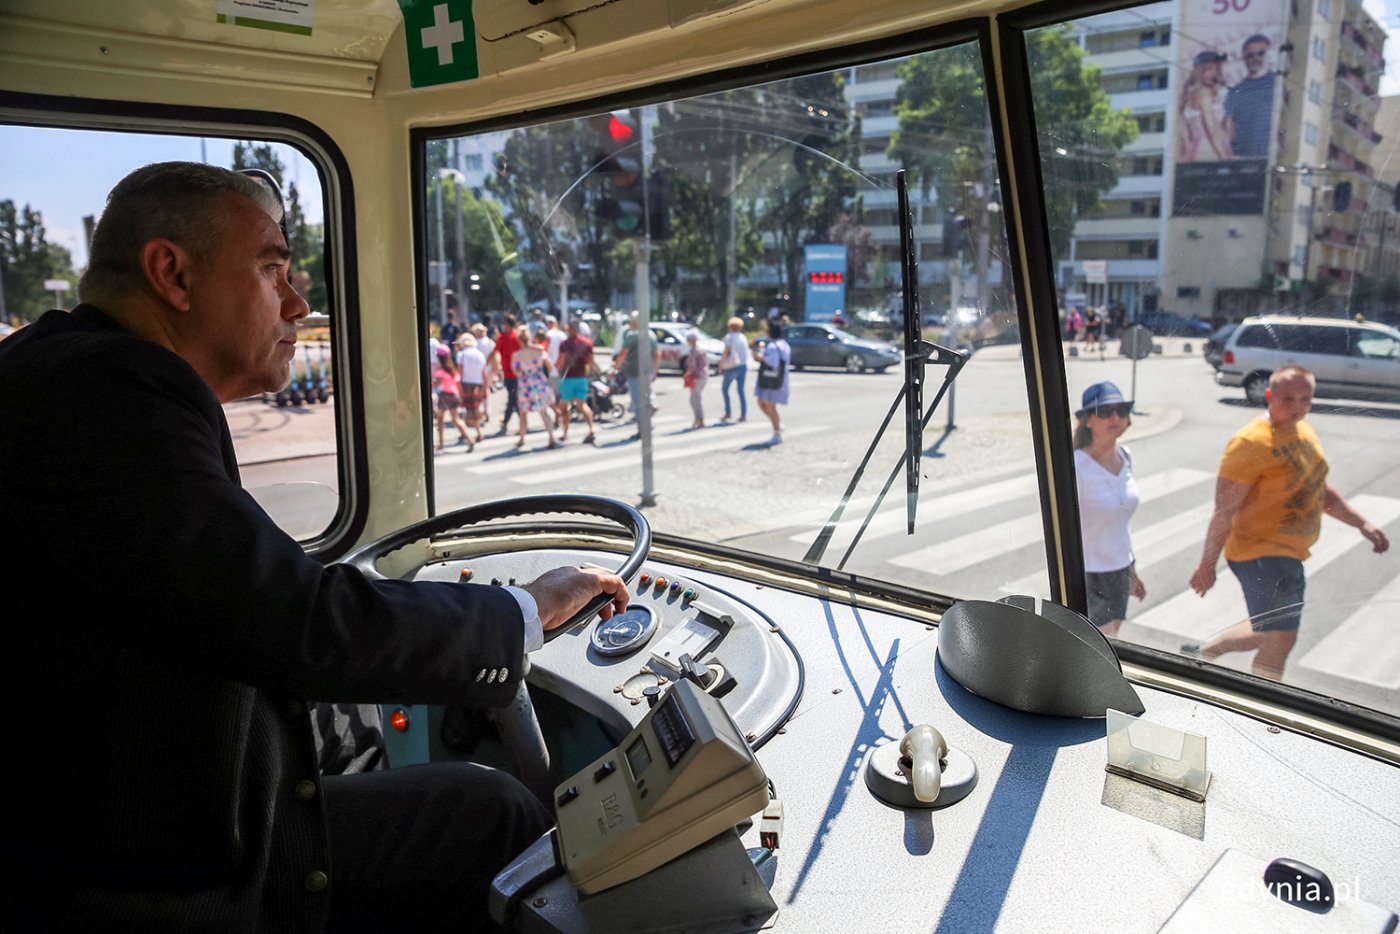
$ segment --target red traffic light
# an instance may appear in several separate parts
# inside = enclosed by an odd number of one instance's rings
[[[622,145],[632,142],[636,135],[637,130],[634,118],[628,113],[611,113],[607,123],[607,133],[614,143]]]

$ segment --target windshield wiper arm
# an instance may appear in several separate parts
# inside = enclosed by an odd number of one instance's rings
[[[905,401],[908,392],[907,385],[902,387],[890,407],[835,509],[804,556],[804,562],[819,564],[850,500],[862,477],[868,464],[894,415]],[[920,368],[932,364],[948,365],[948,369],[938,391],[918,423],[918,436],[920,436],[955,378],[968,359],[968,355],[927,341],[918,340],[915,349],[916,363]],[[905,448],[837,568],[842,569],[892,485],[912,457],[907,440]]]
[[[913,235],[913,219],[909,204],[906,173],[902,168],[896,176],[901,239],[901,273],[903,281],[903,326],[905,342],[905,380],[836,508],[804,556],[804,562],[815,564],[820,562],[843,513],[891,419],[903,403],[905,410],[905,445],[903,454],[837,568],[842,569],[902,468],[906,473],[908,535],[914,532],[923,431],[942,398],[967,359],[967,355],[920,339],[921,317],[918,294],[917,253]],[[928,411],[920,417],[924,368],[932,363],[950,366]]]

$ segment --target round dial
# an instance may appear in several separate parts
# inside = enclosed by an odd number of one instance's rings
[[[606,620],[599,620],[591,635],[592,645],[599,654],[606,656],[615,656],[627,654],[639,648],[649,640],[657,625],[656,617],[651,607],[643,604],[633,606],[623,613],[617,614]]]

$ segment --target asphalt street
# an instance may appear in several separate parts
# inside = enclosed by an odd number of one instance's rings
[[[627,421],[601,423],[596,445],[582,445],[583,424],[573,424],[566,447],[550,450],[537,417],[525,447],[515,448],[516,434],[490,435],[472,451],[453,445],[432,457],[438,510],[534,492],[585,491],[638,504],[647,492],[655,502],[644,510],[656,530],[799,560],[839,501],[901,385],[897,369],[880,375],[808,370],[794,374],[782,445],[769,446],[770,427],[751,404],[747,423],[716,425],[722,406],[717,378],[705,389],[707,428],[693,430],[687,392],[675,376],[657,380],[650,489],[645,488],[641,444]],[[996,348],[975,354],[924,433],[916,532],[908,536],[903,474],[898,472],[882,507],[871,517],[845,565],[850,570],[956,596],[995,599],[1007,593],[1049,594],[1023,370],[1015,348]],[[1179,342],[1137,365],[1108,353],[1067,359],[1068,384],[1074,399],[1088,384],[1108,378],[1137,398],[1137,413],[1124,442],[1132,449],[1142,500],[1132,526],[1135,551],[1149,597],[1131,606],[1123,637],[1170,650],[1208,636],[1246,615],[1238,586],[1223,568],[1219,585],[1202,599],[1187,587],[1210,512],[1216,464],[1230,434],[1261,411],[1245,404],[1239,390],[1217,387],[1196,346],[1186,353]],[[1375,556],[1357,533],[1329,518],[1310,562],[1304,629],[1290,662],[1289,681],[1400,712],[1400,636],[1392,626],[1400,600],[1400,548]],[[332,407],[277,408],[245,402],[228,410],[247,486],[284,522],[315,532],[335,508]],[[1400,543],[1400,466],[1392,456],[1400,433],[1400,407],[1320,400],[1310,418],[1330,456],[1330,480],[1360,511]],[[898,415],[875,452],[822,560],[831,567],[841,563],[880,488],[896,467],[903,445]],[[930,400],[943,375],[934,371],[925,387]],[[1248,656],[1225,656],[1224,664],[1247,666]],[[502,394],[491,397],[493,418],[500,417]]]

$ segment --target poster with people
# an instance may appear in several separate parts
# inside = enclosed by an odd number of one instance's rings
[[[1278,101],[1278,53],[1285,34],[1285,0],[1183,0],[1177,36],[1177,73],[1173,146],[1176,162],[1173,210],[1175,215],[1260,214],[1264,208],[1268,161]]]

